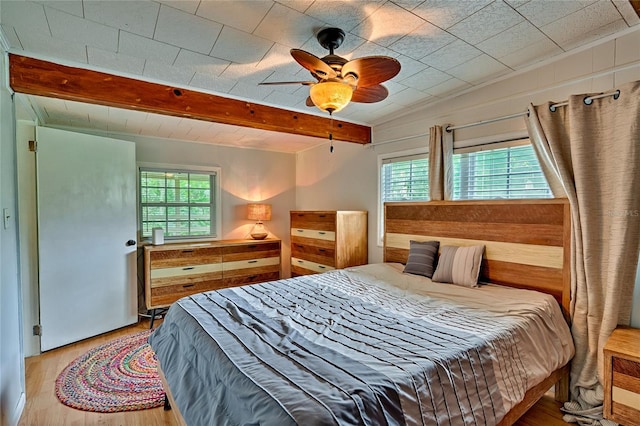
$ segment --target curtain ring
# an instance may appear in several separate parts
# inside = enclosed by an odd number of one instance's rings
[[[593,99],[587,96],[583,99],[583,103],[586,105],[591,105],[593,103]]]
[[[617,100],[620,96],[621,93],[619,89],[617,90],[616,91],[613,96],[614,100]]]
[[[549,109],[551,112],[555,112],[557,108],[556,109],[555,105],[551,105],[550,104]]]

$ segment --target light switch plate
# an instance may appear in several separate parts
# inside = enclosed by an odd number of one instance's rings
[[[3,221],[4,229],[8,229],[9,227],[10,216],[8,208],[3,208],[3,212],[2,210],[3,216]]]

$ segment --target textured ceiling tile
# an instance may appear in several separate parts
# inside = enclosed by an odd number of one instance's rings
[[[521,49],[499,58],[501,62],[514,69],[530,65],[548,58],[563,53],[563,50],[549,39],[545,38],[526,46],[526,48]]]
[[[363,45],[367,41],[351,33],[346,32],[344,40],[340,47],[334,51],[334,54],[347,58],[353,51]],[[319,43],[315,35],[304,44],[300,48],[321,58],[329,54],[329,50],[322,47]]]
[[[150,60],[146,60],[144,67],[143,74],[145,76],[162,82],[168,85],[180,85],[185,86],[189,84],[195,73],[191,67],[184,67],[174,66]]]
[[[273,88],[266,86],[259,86],[255,84],[240,82],[229,91],[229,94],[245,99],[262,100],[272,92],[273,92]]]
[[[541,27],[573,13],[594,3],[597,0],[568,0],[564,1],[552,0],[534,0],[517,7],[518,12],[537,27]]]
[[[2,24],[0,27],[11,48],[19,49],[23,48],[17,35],[14,27],[7,25]]]
[[[466,18],[484,7],[494,0],[427,0],[413,9],[412,12],[442,29],[446,29]]]
[[[524,20],[524,18],[501,0],[498,0],[448,29],[451,33],[473,45],[500,33]]]
[[[223,94],[229,92],[237,82],[237,80],[230,79],[211,75],[207,74],[196,73],[190,82],[189,86],[197,88],[201,88],[209,90],[214,92]]]
[[[174,63],[180,49],[171,45],[134,34],[123,31],[121,31],[120,36],[118,52],[130,56],[135,56],[146,59],[150,59],[170,64]]]
[[[257,64],[267,53],[274,43],[270,41],[230,27],[224,27],[211,52],[212,56],[238,63],[249,64],[247,63]]]
[[[421,59],[422,62],[442,71],[446,71],[452,68],[469,61],[474,58],[480,56],[483,52],[461,40],[456,40],[456,41]]]
[[[56,9],[79,17],[84,17],[83,4],[82,0],[68,0],[70,1],[62,0],[54,0],[56,1],[49,0],[40,2],[47,7]]]
[[[70,14],[54,9],[46,7],[45,10],[53,38],[72,41],[80,40],[87,45],[115,52],[118,47],[118,29],[86,20]]]
[[[418,60],[431,53],[456,40],[456,37],[442,30],[430,23],[426,22],[411,33],[403,37],[389,46],[389,48],[412,58]]]
[[[273,5],[272,1],[238,0],[232,1],[202,1],[197,11],[197,15],[235,28],[247,32],[252,33],[263,19]]]
[[[304,15],[297,11],[279,4],[274,4],[273,6],[253,33],[258,36],[269,39],[289,47],[297,48],[301,46],[308,40],[314,36],[314,29],[322,27],[323,23],[317,19]],[[283,28],[288,29],[283,32]]]
[[[412,76],[401,81],[402,84],[418,90],[425,90],[436,85],[444,82],[450,79],[452,77],[445,73],[434,68],[428,68]]]
[[[314,0],[276,0],[276,2],[290,8],[303,13],[311,6]]]
[[[129,56],[91,47],[87,47],[88,64],[107,69],[111,71],[117,71],[139,75],[143,75],[145,60],[141,58]]]
[[[339,55],[349,60],[363,57],[368,56],[387,56],[395,58],[401,56],[401,54],[387,48],[371,42],[365,42],[355,49],[349,53],[344,52]]]
[[[531,1],[532,0],[505,0],[508,4],[515,8],[517,8]]]
[[[272,70],[274,76],[283,75],[281,76],[289,75],[289,78],[298,72],[302,68],[292,57],[290,53],[290,48],[276,43],[271,48],[262,60],[257,64],[257,68],[261,70]],[[274,81],[283,79],[276,78]],[[298,76],[293,78],[297,80]]]
[[[16,28],[16,32],[21,44],[25,50],[30,53],[61,59],[70,60],[82,63],[87,63],[86,45],[70,41],[66,41],[62,43],[52,38],[47,34],[39,34],[28,29]]]
[[[304,81],[315,82],[315,80],[309,75],[307,79],[301,78],[297,75],[282,73],[274,72],[262,82],[288,82],[293,81],[295,82],[300,81],[300,82]],[[299,84],[286,84],[282,85],[274,85],[270,86],[272,89],[281,93],[286,93],[291,94],[297,92],[301,85]]]
[[[399,6],[405,9],[410,11],[414,9],[421,4],[426,0],[393,0],[394,3]]]
[[[50,34],[48,23],[45,14],[43,5],[27,1],[2,1],[2,6],[0,9],[0,19],[3,24],[15,27],[17,31],[32,31],[38,33]]]
[[[156,0],[161,3],[188,13],[195,14],[197,10],[201,0]]]
[[[340,28],[346,32],[350,31],[357,26],[380,7],[385,1],[368,1],[346,2],[338,1],[327,3],[329,2],[318,1],[314,2],[305,13],[332,26]]]
[[[219,76],[230,64],[231,62],[209,56],[189,51],[190,50],[181,49],[173,65],[178,68],[181,68],[186,70],[190,70],[192,74],[196,72],[213,76]]]
[[[401,63],[401,69],[397,76],[392,80],[396,81],[400,81],[428,68],[428,65],[404,56],[401,56],[397,58]]]
[[[272,74],[272,70],[260,70],[253,64],[241,64],[231,63],[224,71],[221,75],[221,77],[238,80],[242,79],[246,83],[254,85],[263,81]]]
[[[451,78],[451,79],[437,85],[426,90],[426,92],[433,96],[441,98],[450,96],[456,93],[471,87],[469,83],[460,80],[456,78]]]
[[[407,106],[413,105],[426,100],[430,97],[424,93],[411,88],[407,88],[399,92],[391,94],[388,98],[391,102],[396,103],[400,105]]]
[[[485,80],[489,77],[503,75],[509,68],[487,55],[483,54],[465,63],[450,69],[446,72],[457,78],[475,85]]]
[[[155,27],[160,5],[156,2],[134,0],[130,1],[83,1],[84,7],[85,18],[97,22],[127,31],[136,34],[147,37],[152,37]]]
[[[422,19],[391,2],[387,2],[370,15],[359,25],[351,31],[354,34],[374,42],[382,46],[388,46],[414,30],[424,23]]]
[[[621,20],[621,16],[613,4],[608,2],[598,2],[544,26],[540,29],[545,33],[565,50],[570,46],[573,47],[587,43],[593,38],[588,36],[594,33],[602,35],[598,31],[600,28],[617,21]]]
[[[544,33],[527,21],[524,21],[495,36],[488,39],[477,45],[478,48],[491,56],[498,59],[522,49],[539,41],[544,40],[549,41]],[[505,43],[505,39],[510,42]]]
[[[631,27],[640,24],[640,18],[634,9],[631,3],[627,0],[612,0],[614,4],[627,24]]]
[[[160,9],[158,20],[153,39],[164,42],[200,53],[209,54],[222,29],[222,25],[200,17],[162,5]]]

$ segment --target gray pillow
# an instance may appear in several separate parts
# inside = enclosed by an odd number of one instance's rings
[[[441,251],[436,270],[432,278],[433,282],[451,283],[469,287],[477,287],[478,278],[483,254],[485,247],[483,244],[476,246],[463,247],[451,246],[442,246]]]
[[[420,275],[431,278],[434,272],[440,241],[429,241],[421,242],[411,240],[408,258],[404,270],[405,273]]]

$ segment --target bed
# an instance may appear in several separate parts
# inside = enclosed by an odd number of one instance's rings
[[[172,305],[163,322],[150,337],[169,399],[179,422],[192,425],[261,424],[265,425],[394,424],[511,424],[555,383],[558,398],[566,397],[567,365],[574,351],[566,319],[568,303],[569,210],[565,201],[535,201],[386,203],[384,263],[188,296]],[[410,241],[435,241],[452,246],[485,245],[478,281],[494,283],[471,287],[438,283],[424,276],[402,273],[410,251]]]

